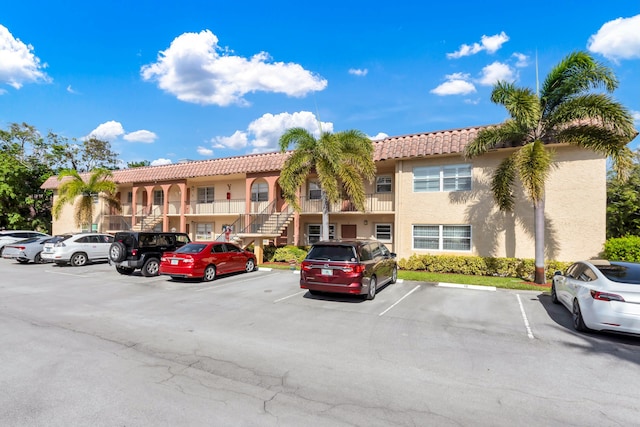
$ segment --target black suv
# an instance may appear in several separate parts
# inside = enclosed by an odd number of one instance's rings
[[[159,271],[160,258],[164,252],[173,251],[191,241],[187,233],[163,232],[143,232],[127,231],[115,233],[114,241],[109,250],[109,263],[115,265],[116,269],[120,274],[129,275],[133,273],[136,269],[141,269],[143,276],[157,276]]]

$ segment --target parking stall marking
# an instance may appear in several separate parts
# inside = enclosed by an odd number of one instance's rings
[[[303,294],[307,292],[307,290],[303,290],[303,291],[298,292],[294,294],[281,298],[274,301],[274,303],[277,303],[293,297]]]
[[[520,309],[527,332],[529,339],[533,339],[535,338],[530,327],[530,325],[519,294],[516,294],[518,301]]]
[[[390,310],[397,305],[415,291],[420,288],[421,285],[418,285],[410,291],[393,304],[378,315],[378,316],[382,316]]]

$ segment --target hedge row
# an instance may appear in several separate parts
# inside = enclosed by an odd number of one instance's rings
[[[640,236],[625,236],[627,237],[613,238],[609,239],[605,242],[603,255],[605,259],[619,261],[640,262]]]
[[[499,258],[472,256],[423,255],[414,254],[407,259],[400,259],[398,263],[399,267],[404,270],[423,271],[438,273],[446,273],[487,276],[512,277],[527,280],[533,280],[535,268],[535,263],[533,259],[506,258]],[[547,261],[545,266],[547,279],[551,279],[556,270],[564,271],[571,263],[556,261]]]

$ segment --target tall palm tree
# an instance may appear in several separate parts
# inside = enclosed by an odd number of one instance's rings
[[[58,175],[58,180],[62,180],[66,177],[72,178],[64,181],[58,188],[58,198],[53,206],[53,214],[54,218],[58,219],[64,206],[71,203],[75,207],[74,216],[76,226],[80,227],[85,224],[91,224],[94,216],[94,197],[97,197],[105,201],[110,207],[120,208],[120,202],[114,195],[117,189],[116,183],[111,180],[112,176],[112,171],[102,168],[97,168],[92,171],[87,181],[85,181],[76,169],[64,169]]]
[[[545,283],[544,268],[544,207],[545,183],[553,167],[554,152],[545,144],[550,143],[566,143],[586,148],[610,157],[613,161],[613,166],[621,175],[631,163],[632,154],[627,145],[636,135],[631,114],[620,104],[612,99],[607,93],[594,93],[594,89],[602,88],[610,94],[617,88],[618,81],[611,69],[595,61],[587,52],[574,52],[567,56],[550,71],[538,95],[527,88],[520,88],[508,82],[498,82],[492,90],[491,101],[504,106],[511,117],[500,125],[481,130],[473,141],[465,147],[465,156],[469,158],[484,154],[490,149],[508,144],[519,148],[498,166],[492,178],[492,190],[496,204],[502,211],[512,211],[514,203],[513,185],[518,178],[534,208],[535,262],[535,283]]]
[[[363,132],[351,130],[334,133],[322,132],[318,140],[305,128],[290,128],[282,135],[279,141],[281,152],[288,150],[294,144],[293,154],[285,161],[279,180],[285,200],[296,210],[300,211],[297,195],[298,190],[305,184],[308,176],[313,172],[317,174],[321,190],[322,212],[322,240],[329,240],[329,204],[340,200],[343,188],[358,211],[364,211],[365,197],[364,180],[372,181],[375,176],[376,167],[373,158],[373,145]]]

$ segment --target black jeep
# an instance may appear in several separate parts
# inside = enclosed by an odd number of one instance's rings
[[[114,242],[110,247],[109,252],[109,263],[115,265],[116,269],[120,274],[129,275],[133,273],[136,269],[141,269],[143,276],[157,276],[161,257],[164,252],[173,251],[191,241],[187,233],[165,232],[143,232],[127,231],[125,232],[116,232]]]

